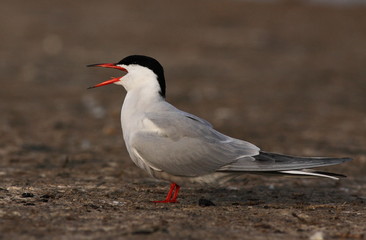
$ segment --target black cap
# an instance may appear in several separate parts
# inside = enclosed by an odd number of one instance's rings
[[[157,75],[157,79],[159,83],[161,91],[160,90],[160,95],[165,98],[166,86],[163,67],[162,66],[157,60],[151,57],[140,55],[133,55],[126,57],[117,63],[117,65],[122,65],[120,64],[127,65],[132,65],[134,64],[149,68],[151,70]]]

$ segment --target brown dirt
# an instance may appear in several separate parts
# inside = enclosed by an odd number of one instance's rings
[[[366,106],[366,8],[358,6],[344,7],[302,4],[298,1],[267,3],[204,0],[175,3],[168,1],[150,1],[142,3],[135,1],[57,1],[4,1],[0,10],[1,51],[0,126],[0,239],[287,239],[309,239],[320,233],[327,239],[365,239],[366,202]],[[123,89],[113,86],[87,91],[86,87],[107,79],[115,71],[85,68],[86,63],[113,62],[133,53],[155,56],[164,65],[168,84],[168,100],[180,108],[205,118],[226,134],[253,142],[265,150],[299,155],[346,156],[354,158],[353,162],[325,169],[346,174],[348,178],[337,182],[321,179],[297,179],[244,176],[217,188],[209,188],[193,185],[182,188],[179,204],[154,204],[148,201],[163,199],[169,184],[149,178],[131,162],[125,149],[120,130],[119,113],[124,94]],[[211,201],[216,206],[200,206]]]

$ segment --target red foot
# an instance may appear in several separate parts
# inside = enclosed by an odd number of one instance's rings
[[[178,203],[178,201],[174,200],[164,200],[160,201],[151,201],[154,203]]]
[[[155,203],[176,203],[178,202],[177,199],[180,188],[180,186],[175,183],[171,183],[169,192],[168,193],[165,200],[159,201],[152,201]]]

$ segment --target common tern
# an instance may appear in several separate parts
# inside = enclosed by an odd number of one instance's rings
[[[121,111],[121,120],[123,135],[127,150],[133,162],[140,168],[144,170],[153,177],[171,182],[170,189],[164,201],[155,201],[156,202],[172,203],[176,202],[181,184],[196,182],[208,184],[225,181],[244,173],[265,174],[276,174],[302,176],[325,177],[337,180],[341,175],[332,173],[315,171],[310,168],[339,164],[351,160],[350,158],[308,157],[300,157],[262,151],[256,146],[249,142],[233,138],[216,131],[209,122],[192,114],[180,110],[166,101],[166,86],[163,67],[158,61],[153,58],[141,55],[131,55],[116,63],[91,64],[87,66],[113,68],[126,72],[125,76],[110,79],[89,88],[94,88],[114,83],[123,86],[127,91]]]

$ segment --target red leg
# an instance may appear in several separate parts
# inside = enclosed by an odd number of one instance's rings
[[[171,202],[177,202],[178,192],[179,194],[180,186],[178,185],[176,185],[176,187],[172,200],[171,198]]]
[[[180,187],[180,186],[175,183],[171,183],[170,185],[170,189],[167,195],[165,200],[161,201],[152,201],[155,203],[176,203],[177,201],[178,194]]]

